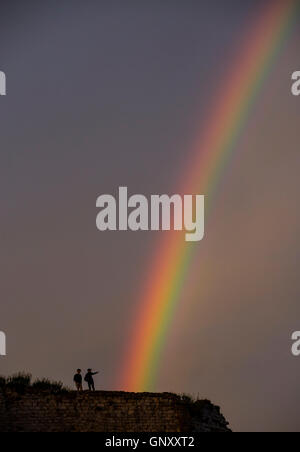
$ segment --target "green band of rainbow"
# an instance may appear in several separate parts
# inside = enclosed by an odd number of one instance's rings
[[[297,16],[299,4],[298,0],[269,0],[263,9],[257,23],[251,25],[236,61],[221,91],[221,96],[217,96],[207,123],[204,128],[205,133],[201,133],[192,152],[193,157],[185,177],[189,182],[183,184],[182,193],[199,193],[199,188],[206,196],[206,214],[210,209],[215,192],[225,168],[247,124],[253,105],[262,89],[264,82],[268,76],[279,53],[286,42]],[[142,286],[142,294],[139,300],[139,309],[133,324],[133,335],[125,354],[125,363],[119,386],[127,390],[137,391],[154,390],[162,352],[169,326],[174,316],[177,304],[182,298],[184,282],[192,261],[193,254],[199,245],[191,244],[184,241],[184,237],[179,233],[170,232],[159,246],[156,255],[151,263],[146,283]]]

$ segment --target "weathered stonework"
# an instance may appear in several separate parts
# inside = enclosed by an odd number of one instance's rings
[[[75,392],[69,392],[58,394],[28,390],[22,394],[6,389],[0,392],[0,432],[192,432],[229,431],[227,423],[218,408],[206,401],[200,403],[202,407],[191,409],[190,404],[181,400],[179,396],[167,393],[142,393],[108,392],[103,391],[79,394]]]

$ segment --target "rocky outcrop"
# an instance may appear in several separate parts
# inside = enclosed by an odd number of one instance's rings
[[[193,402],[176,395],[167,393],[134,393],[101,391],[93,393],[64,392],[56,394],[29,389],[20,394],[10,389],[1,389],[0,394],[0,432],[183,432],[187,433],[198,432],[229,432],[228,425],[219,408],[206,401]]]
[[[201,400],[193,403],[190,409],[192,418],[193,432],[197,432],[201,433],[208,432],[229,432],[231,431],[228,426],[229,424],[221,413],[220,411],[220,407],[213,405],[210,401],[206,400]]]

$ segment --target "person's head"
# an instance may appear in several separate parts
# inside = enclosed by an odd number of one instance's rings
[[[81,369],[77,369],[77,373],[80,374],[81,373]]]
[[[91,372],[93,370],[89,368],[89,369],[86,370],[89,372]]]

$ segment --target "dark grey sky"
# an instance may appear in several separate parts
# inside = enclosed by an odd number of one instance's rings
[[[206,116],[208,106],[239,45],[245,26],[258,15],[265,1],[170,1],[45,0],[41,1],[2,1],[0,8],[0,70],[6,71],[8,96],[0,98],[0,119],[1,137],[0,160],[1,250],[0,327],[8,336],[8,356],[0,360],[0,372],[6,374],[22,370],[71,383],[74,368],[102,368],[100,386],[110,390],[120,367],[141,284],[160,233],[99,233],[95,226],[97,196],[102,193],[115,193],[120,185],[128,186],[132,193],[154,194],[175,192],[194,139]],[[157,390],[197,393],[219,404],[235,430],[299,430],[299,397],[300,361],[290,355],[290,334],[300,329],[299,280],[296,270],[299,259],[298,166],[299,100],[290,96],[290,74],[299,68],[299,27],[282,54],[259,101],[238,151],[225,175],[204,240],[188,277],[187,288],[169,334]]]

